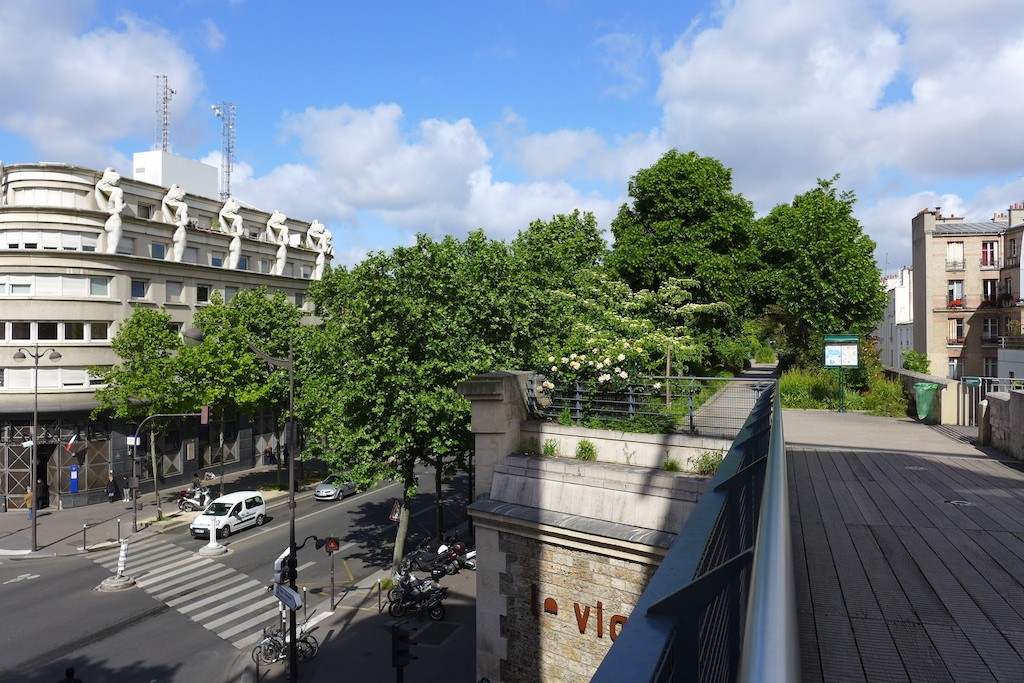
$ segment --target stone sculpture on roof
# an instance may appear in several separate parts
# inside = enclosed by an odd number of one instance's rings
[[[99,209],[106,212],[109,216],[105,223],[103,242],[100,250],[104,253],[111,254],[116,253],[122,232],[122,222],[121,213],[125,206],[123,195],[123,189],[119,186],[120,176],[113,168],[107,167],[96,185],[94,193]]]
[[[220,231],[233,236],[229,245],[228,257],[223,267],[230,269],[236,269],[240,260],[241,250],[241,237],[244,232],[243,220],[239,212],[241,205],[233,197],[229,197],[219,213]]]
[[[185,201],[185,191],[176,184],[172,184],[162,201],[162,213],[164,222],[175,225],[176,229],[173,236],[173,244],[172,257],[175,262],[181,262],[183,257],[187,241],[187,234],[186,227],[188,220],[188,206]]]
[[[276,254],[276,261],[272,274],[277,275],[283,275],[287,257],[287,250],[289,239],[289,232],[288,228],[285,224],[287,217],[279,211],[275,210],[267,222],[264,237],[264,241],[280,245]]]
[[[332,236],[325,226],[315,219],[311,224],[306,235],[306,246],[318,252],[314,269],[310,279],[318,280],[322,278],[327,256],[333,256]]]

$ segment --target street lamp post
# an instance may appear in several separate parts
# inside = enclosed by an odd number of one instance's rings
[[[280,359],[271,357],[246,339],[242,338],[248,347],[258,356],[270,365],[287,369],[289,381],[289,422],[286,437],[286,446],[288,454],[289,506],[289,543],[288,570],[289,586],[293,591],[297,591],[297,570],[295,523],[295,468],[294,463],[296,455],[296,424],[294,410],[294,362],[292,341],[289,339],[288,359]],[[298,656],[297,641],[297,619],[296,610],[289,608],[289,630],[290,634],[288,656],[289,683],[297,683]],[[203,341],[204,335],[201,329],[191,328],[183,332],[184,339],[197,343]]]
[[[34,364],[33,389],[34,399],[31,460],[30,465],[29,487],[36,487],[32,498],[31,545],[32,552],[37,552],[37,515],[39,491],[36,485],[38,462],[38,384],[39,360],[49,351],[48,359],[57,363],[61,358],[61,354],[51,347],[40,353],[37,341],[34,352],[20,347],[14,355],[14,360],[21,363],[29,357],[33,358]]]

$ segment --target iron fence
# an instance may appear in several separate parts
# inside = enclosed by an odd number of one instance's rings
[[[628,680],[662,683],[689,681],[733,683],[758,680],[797,681],[800,677],[795,590],[793,583],[785,452],[779,395],[774,386],[760,394],[723,462],[636,605],[627,624],[592,679],[599,683]]]
[[[581,384],[545,389],[541,376],[528,379],[528,404],[532,417],[574,424],[614,427],[617,423],[631,431],[676,432],[731,438],[738,434],[759,395],[773,384],[773,380],[697,377],[651,377],[613,390],[593,384]]]

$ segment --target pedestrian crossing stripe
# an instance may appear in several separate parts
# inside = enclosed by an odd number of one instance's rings
[[[123,571],[124,576],[132,578],[144,591],[238,648],[245,649],[253,645],[261,636],[262,628],[278,621],[280,617],[280,603],[268,594],[264,584],[210,558],[204,557],[159,538],[147,538],[131,543]],[[94,562],[112,572],[119,569],[120,548],[110,552],[90,553]]]

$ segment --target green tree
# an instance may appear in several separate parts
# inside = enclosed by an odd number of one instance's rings
[[[507,245],[489,240],[478,230],[461,242],[451,236],[437,242],[421,234],[413,246],[375,253],[350,270],[338,267],[310,286],[309,293],[323,321],[308,338],[303,353],[306,363],[300,412],[312,438],[306,445],[331,464],[348,469],[362,487],[383,479],[396,479],[403,484],[403,507],[394,549],[394,562],[402,557],[409,520],[409,504],[418,487],[413,469],[418,461],[435,467],[438,479],[464,466],[463,460],[472,446],[469,403],[455,391],[459,381],[504,366],[531,334],[524,301],[514,284],[522,277]],[[442,520],[438,496],[439,529]]]
[[[762,261],[762,268],[755,278],[758,303],[763,315],[775,322],[777,347],[783,360],[809,366],[820,364],[822,334],[836,333],[867,334],[876,326],[884,312],[886,297],[873,256],[875,243],[865,235],[853,213],[854,193],[836,190],[838,175],[829,180],[819,180],[816,188],[795,198],[792,203],[779,205],[756,224],[755,242]]]
[[[616,242],[605,260],[607,267],[634,290],[656,290],[671,277],[696,280],[699,284],[693,298],[698,303],[726,302],[740,314],[746,313],[747,291],[746,274],[751,264],[749,245],[754,213],[750,201],[733,192],[731,171],[715,159],[672,149],[653,165],[636,173],[629,182],[629,195],[633,198],[632,205],[623,204],[611,227]]]
[[[90,375],[99,378],[103,385],[94,393],[99,405],[92,412],[93,420],[103,413],[135,424],[152,415],[180,412],[176,364],[176,355],[181,346],[179,337],[167,311],[136,307],[131,316],[122,323],[110,344],[120,360],[119,364],[110,367],[94,366],[88,369]],[[158,518],[163,518],[160,503],[159,481],[161,474],[157,466],[155,436],[160,427],[156,419],[148,422],[150,453]]]
[[[179,395],[188,412],[198,412],[203,405],[211,406],[212,417],[218,426],[218,440],[216,450],[211,442],[211,461],[219,462],[223,476],[224,461],[223,450],[225,421],[236,418],[237,414],[254,415],[261,409],[280,404],[287,398],[287,370],[271,368],[249,347],[250,343],[273,357],[288,358],[288,340],[298,335],[299,311],[279,292],[269,299],[263,289],[237,297],[227,306],[217,296],[211,305],[200,309],[194,317],[194,325],[203,332],[203,340],[196,345],[183,347],[178,356]]]

